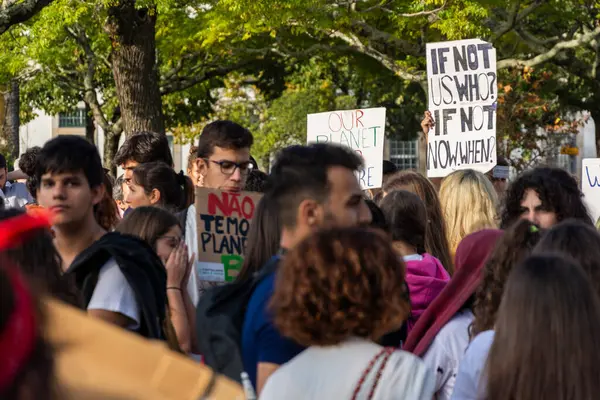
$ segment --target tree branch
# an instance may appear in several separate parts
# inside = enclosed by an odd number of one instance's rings
[[[535,0],[535,1],[519,13],[519,10],[521,5],[520,1],[516,2],[510,10],[508,19],[495,31],[490,39],[490,43],[495,43],[499,39],[507,33],[514,29],[516,27],[526,18],[545,2],[542,0]]]
[[[600,36],[600,26],[595,29],[574,39],[556,43],[551,49],[528,60],[512,59],[508,59],[502,60],[497,63],[497,68],[500,69],[514,67],[533,67],[542,64],[555,58],[564,50],[573,49],[590,42]]]
[[[54,1],[55,0],[23,0],[18,2],[14,1],[4,2],[0,8],[0,34],[1,34],[8,30],[13,25],[24,22],[36,15],[39,11]]]
[[[357,36],[351,33],[344,33],[338,30],[335,30],[330,32],[331,37],[337,38],[345,42],[353,49],[374,59],[391,71],[396,75],[401,78],[412,82],[416,82],[422,85],[426,84],[426,78],[423,72],[413,73],[404,68],[397,65],[392,58],[363,43]]]
[[[387,45],[393,45],[401,51],[406,54],[418,57],[423,55],[422,54],[420,46],[398,38],[393,35],[378,29],[362,21],[357,21],[352,24],[363,30],[370,39],[376,41],[383,41]]]
[[[99,102],[95,84],[95,55],[89,41],[89,39],[82,29],[74,27],[67,27],[66,30],[69,35],[74,38],[77,43],[81,46],[84,51],[85,57],[85,63],[83,63],[86,69],[83,77],[84,95],[84,100],[92,112],[95,122],[106,132],[111,131],[111,126],[104,114],[101,106]]]

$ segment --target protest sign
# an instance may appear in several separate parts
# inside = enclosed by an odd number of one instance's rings
[[[327,112],[307,115],[307,143],[334,143],[350,147],[364,158],[364,168],[358,172],[358,178],[362,188],[367,189],[380,188],[382,184],[383,172],[383,161],[386,108],[374,108],[370,109],[362,109]]]
[[[198,240],[197,261],[198,276],[201,280],[216,282],[232,282],[237,276],[242,266],[248,232],[256,207],[262,195],[254,192],[240,192],[236,193],[204,188],[196,188],[196,203]]]
[[[589,158],[582,160],[582,171],[581,184],[585,202],[589,212],[594,222],[597,222],[600,217],[600,158]]]
[[[469,168],[485,173],[492,169],[496,164],[496,121],[497,99],[496,51],[491,44],[477,39],[459,41],[432,43],[426,45],[428,90],[428,108],[435,121],[435,127],[428,133],[427,158],[427,177],[444,177],[456,170]]]

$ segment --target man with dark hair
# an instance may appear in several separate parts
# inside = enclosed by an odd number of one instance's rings
[[[193,182],[196,186],[233,192],[239,192],[244,189],[248,175],[253,168],[250,155],[250,149],[253,143],[253,136],[247,129],[234,122],[222,120],[218,120],[206,125],[200,136],[197,150],[196,167],[198,174],[198,182]],[[191,254],[198,252],[198,237],[196,209],[193,204],[188,209],[185,219],[185,240]],[[216,286],[217,283],[199,280],[199,290],[202,294],[208,288]],[[190,294],[195,305],[197,304],[199,296]]]
[[[40,152],[35,175],[38,181],[37,198],[40,205],[53,213],[55,238],[54,243],[61,256],[65,273],[73,276],[83,296],[84,304],[90,315],[137,332],[146,337],[158,339],[163,338],[162,324],[165,317],[166,295],[166,273],[162,264],[151,249],[142,241],[129,236],[106,232],[95,219],[94,210],[104,196],[105,188],[103,183],[104,173],[99,154],[93,145],[81,137],[66,135],[48,141]]]
[[[253,136],[247,129],[231,121],[218,120],[207,125],[203,130],[199,140],[196,162],[198,166],[199,180],[196,184],[202,187],[238,192],[243,189],[248,172],[253,169],[250,154],[250,150],[253,143]]]
[[[34,202],[33,198],[29,193],[25,184],[17,182],[12,183],[8,181],[8,174],[7,163],[4,155],[0,154],[0,197],[3,197],[4,208],[23,208],[26,204]]]
[[[369,224],[371,220],[371,213],[364,199],[360,185],[355,174],[363,164],[361,158],[349,148],[330,144],[313,144],[306,146],[292,146],[280,151],[271,173],[268,192],[277,201],[282,223],[281,246],[282,252],[293,247],[317,229],[328,227],[346,227]],[[275,278],[275,269],[269,271],[253,292],[246,311],[242,333],[242,352],[244,368],[259,393],[262,389],[268,377],[282,364],[290,360],[302,350],[299,345],[281,336],[273,324],[268,309],[268,304],[273,293]],[[270,264],[276,268],[277,262]]]
[[[583,201],[583,195],[579,188],[577,181],[567,172],[559,168],[545,167],[537,167],[522,174],[510,185],[506,193],[505,204],[501,214],[501,226],[504,230],[519,219],[526,219],[545,229],[551,227],[564,219],[576,219],[594,225]]]
[[[137,132],[128,137],[120,148],[115,156],[113,161],[115,165],[119,166],[125,170],[124,179],[128,183],[132,176],[133,170],[137,165],[150,162],[156,162],[161,161],[172,167],[174,166],[173,160],[167,137],[163,134],[152,132]]]

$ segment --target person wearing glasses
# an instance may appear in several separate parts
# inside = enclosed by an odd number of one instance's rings
[[[195,165],[198,172],[195,186],[232,192],[240,192],[244,189],[249,174],[254,168],[250,152],[254,140],[252,134],[245,128],[234,122],[225,120],[217,120],[205,126],[200,136],[196,156]],[[198,251],[198,238],[196,211],[195,205],[191,205],[188,209],[182,224],[185,228],[185,241],[190,253]],[[192,295],[192,299],[196,305],[200,295],[209,288],[218,285],[214,282],[198,281],[198,295]]]

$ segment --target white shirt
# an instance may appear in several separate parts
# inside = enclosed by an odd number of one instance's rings
[[[268,379],[260,397],[261,400],[318,400],[351,399],[358,382],[372,360],[383,348],[377,344],[363,339],[352,339],[338,345],[323,347],[316,346],[310,347],[276,370]],[[374,400],[431,400],[434,390],[433,373],[416,357],[409,353],[398,350],[391,355],[384,369],[374,395]],[[375,365],[363,383],[358,398],[365,399],[373,386],[381,359]]]
[[[3,199],[5,208],[22,208],[29,203],[33,203],[33,198],[30,194],[25,184],[17,182],[11,183],[7,181],[4,190],[0,190],[0,195]]]
[[[469,310],[463,310],[455,315],[438,333],[434,339],[431,345],[423,357],[424,362],[435,374],[435,400],[449,400],[453,394],[457,373],[458,375],[459,365],[464,356],[469,343],[469,328],[474,318],[473,313]]]
[[[137,329],[140,325],[141,318],[139,305],[136,300],[134,291],[127,281],[114,258],[112,258],[99,270],[98,280],[90,301],[86,310],[104,310],[122,314],[134,321],[136,321],[126,328],[133,330]]]
[[[187,286],[187,290],[194,305],[196,306],[199,300],[200,292],[197,269],[198,265],[198,239],[197,222],[195,205],[192,204],[188,207],[186,220],[185,233],[185,242],[188,248],[189,256],[196,253],[196,258]]]
[[[477,400],[485,398],[486,382],[482,377],[487,361],[488,355],[494,340],[495,332],[490,330],[479,333],[473,340],[469,346],[461,363],[456,381],[454,393],[452,397],[453,400]]]

